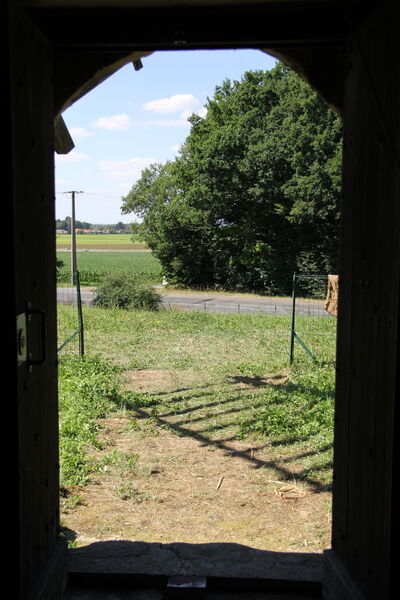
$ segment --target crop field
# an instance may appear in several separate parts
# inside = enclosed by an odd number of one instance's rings
[[[230,542],[273,551],[320,552],[330,544],[330,532],[335,356],[335,336],[334,319],[313,319],[318,362],[313,362],[305,352],[297,351],[295,363],[289,366],[290,317],[236,314],[231,315],[158,311],[130,311],[84,306],[86,359],[80,361],[72,345],[59,355],[61,479],[63,488],[62,519],[71,543],[79,545],[110,539],[156,542]],[[60,319],[67,315],[68,307],[60,306]]]
[[[144,284],[153,285],[157,285],[161,283],[161,270],[159,261],[153,256],[151,252],[110,252],[104,251],[98,252],[86,251],[77,251],[77,267],[80,274],[80,280],[82,285],[96,285],[101,282],[105,275],[109,273],[128,273],[134,275],[137,281]],[[57,279],[58,283],[69,283],[70,277],[71,253],[66,251],[57,251],[57,259],[62,261],[64,265],[58,272]]]
[[[111,248],[129,250],[142,249],[146,249],[145,243],[138,238],[133,241],[131,234],[76,234],[76,240],[77,248],[88,248],[107,249]],[[71,236],[67,234],[56,234],[56,245],[58,249],[71,247]]]

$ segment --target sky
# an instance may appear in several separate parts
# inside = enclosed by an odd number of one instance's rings
[[[136,72],[131,63],[122,68],[67,109],[62,115],[76,147],[67,155],[55,155],[56,199],[56,219],[63,219],[71,214],[71,190],[79,191],[75,198],[75,220],[98,224],[130,223],[136,219],[133,214],[122,215],[121,211],[122,199],[140,177],[141,171],[152,163],[163,163],[179,155],[179,148],[190,132],[190,125],[187,119],[194,112],[204,117],[206,100],[213,97],[215,88],[227,79],[240,81],[245,72],[251,70],[270,70],[277,63],[274,58],[258,50],[198,50],[194,51],[159,51],[142,58],[143,68]]]

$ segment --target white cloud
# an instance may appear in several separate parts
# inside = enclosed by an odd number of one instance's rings
[[[207,107],[203,106],[200,110],[196,111],[194,111],[199,117],[204,118],[207,116]]]
[[[94,127],[108,130],[112,131],[121,130],[126,130],[134,124],[131,118],[127,114],[123,113],[123,114],[114,115],[110,117],[101,117],[96,120],[93,124]]]
[[[55,159],[56,163],[72,163],[79,162],[84,160],[88,160],[90,157],[86,154],[74,151],[72,151],[67,154],[57,154],[55,155]]]
[[[170,149],[173,153],[177,154],[179,153],[182,146],[181,144],[177,144],[175,145],[170,147]]]
[[[201,115],[205,114],[206,110],[192,94],[178,94],[167,98],[163,98],[150,101],[141,106],[144,110],[153,112],[157,114],[162,114],[179,113],[179,118],[175,119],[154,119],[139,121],[133,119],[125,113],[115,115],[108,117],[99,117],[92,125],[97,128],[104,129],[111,131],[122,131],[136,125],[164,127],[185,127],[189,126],[187,119],[194,113]],[[77,134],[84,135],[85,130],[77,128]],[[90,134],[87,131],[86,135]]]
[[[159,119],[147,120],[143,122],[143,125],[148,126],[172,127],[185,127],[189,126],[189,122],[184,118],[180,119]]]
[[[135,180],[139,178],[142,170],[157,161],[153,158],[140,157],[136,157],[125,161],[100,161],[98,164],[99,168],[103,171],[106,177],[111,178],[128,178]]]
[[[191,94],[177,94],[167,98],[161,98],[150,101],[142,105],[142,109],[151,111],[160,114],[179,112],[181,113],[189,111],[193,112],[201,106],[199,101]]]
[[[92,135],[92,133],[85,129],[80,127],[74,127],[69,130],[72,137],[75,138],[83,138],[88,137]]]
[[[123,183],[119,184],[118,189],[119,189],[123,192],[128,192],[131,188],[132,186],[132,182],[127,183],[126,181],[125,183]]]
[[[207,109],[201,105],[198,99],[191,94],[177,94],[167,98],[162,98],[150,101],[142,105],[143,110],[151,111],[157,114],[179,113],[179,119],[157,119],[144,121],[144,124],[148,126],[175,127],[186,127],[191,126],[187,119],[194,113],[202,117],[206,116]]]
[[[186,110],[181,114],[181,118],[184,119],[188,119],[192,114],[196,114],[201,117],[203,118],[206,116],[207,112],[207,109],[208,108],[204,107],[198,110],[189,110],[191,109]]]

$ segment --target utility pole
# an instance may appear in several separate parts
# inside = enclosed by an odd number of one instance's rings
[[[76,249],[76,244],[75,221],[75,194],[84,193],[81,191],[70,191],[65,193],[71,194],[71,200],[72,204],[71,213],[71,284],[74,285],[75,281],[75,274],[77,270]]]

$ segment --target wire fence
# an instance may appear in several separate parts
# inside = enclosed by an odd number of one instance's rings
[[[290,317],[292,314],[292,299],[276,299],[271,298],[267,300],[242,302],[220,302],[216,300],[209,301],[191,302],[164,300],[162,308],[166,310],[172,310],[186,312],[221,313],[226,314],[240,313],[245,314],[262,314],[270,316],[286,316]],[[317,317],[325,317],[330,316],[324,309],[324,300],[297,298],[296,305],[296,314],[300,316]]]
[[[82,308],[82,302],[79,272],[74,273],[74,285],[68,288],[57,288],[57,332],[58,344],[57,351],[59,353],[67,347],[70,352],[78,352],[82,358],[84,355],[84,330]]]
[[[336,317],[326,310],[326,302],[328,286],[328,275],[308,275],[294,273],[293,278],[293,285],[291,309],[290,354],[290,363],[294,362],[295,346],[296,342],[314,361],[327,359],[327,348],[332,359],[332,349],[335,345],[336,337]],[[321,328],[321,317],[325,322]]]
[[[166,300],[163,304],[162,309],[169,310],[187,312],[229,314],[264,314],[270,316],[289,316],[291,313],[291,306],[289,302],[285,305],[280,305],[272,303],[257,304],[235,303],[203,302],[194,303],[174,302]]]
[[[204,313],[260,315],[290,318],[290,363],[294,362],[295,347],[296,343],[314,360],[333,360],[333,349],[336,339],[336,319],[325,309],[327,290],[328,275],[314,275],[294,274],[292,298],[270,298],[257,301],[243,300],[236,302],[215,298],[191,302],[164,297],[162,303],[163,310]],[[58,338],[58,353],[68,348],[69,352],[84,356],[84,329],[82,309],[83,303],[80,284],[79,271],[75,273],[74,286],[66,288],[57,288]],[[89,292],[90,296],[84,299],[84,303],[89,305],[93,302],[94,292]]]

